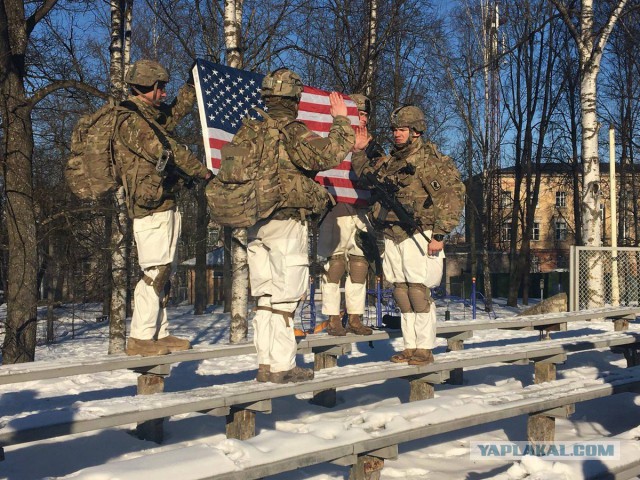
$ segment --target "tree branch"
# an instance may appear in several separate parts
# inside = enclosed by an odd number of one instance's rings
[[[74,89],[84,91],[91,94],[106,100],[109,96],[109,95],[86,83],[75,80],[62,80],[53,82],[38,90],[34,94],[29,100],[31,104],[31,108],[33,108],[48,95],[57,90],[64,89]]]
[[[26,21],[26,26],[27,36],[31,36],[30,35],[35,27],[49,12],[56,4],[59,0],[45,0],[43,4],[38,8],[35,11]]]
[[[560,0],[549,0],[556,8],[560,14],[571,35],[574,39],[579,49],[583,48],[579,33],[575,25],[572,21],[571,17],[567,8]]]

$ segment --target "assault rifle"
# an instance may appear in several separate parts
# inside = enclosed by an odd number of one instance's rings
[[[421,226],[401,202],[396,197],[396,193],[400,188],[388,181],[380,182],[374,173],[369,172],[363,175],[365,181],[373,190],[375,197],[387,211],[392,211],[397,217],[402,227],[409,233],[416,231],[430,244],[431,240],[423,231]]]
[[[174,175],[180,179],[182,179],[186,188],[191,189],[195,184],[195,178],[190,176],[177,166],[173,160],[173,152],[170,150],[164,149],[156,164],[156,170],[160,176],[165,177],[170,175]]]

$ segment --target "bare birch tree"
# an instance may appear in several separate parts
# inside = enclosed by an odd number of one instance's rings
[[[582,192],[581,226],[583,243],[588,246],[602,246],[602,214],[600,208],[601,189],[600,184],[600,170],[598,150],[598,138],[599,126],[597,114],[597,80],[605,47],[613,29],[627,4],[627,0],[618,0],[612,4],[612,9],[601,27],[597,28],[594,21],[594,0],[581,0],[581,7],[577,13],[579,18],[576,22],[569,4],[561,0],[549,0],[560,13],[577,46],[579,58],[580,72],[581,132],[581,152],[583,169]],[[592,256],[586,272],[589,276],[590,302],[589,307],[603,305],[602,263],[598,257]]]
[[[110,242],[111,262],[111,295],[109,319],[109,341],[108,354],[124,353],[126,333],[128,266],[128,245],[130,224],[126,209],[124,187],[121,186],[114,195],[114,202],[116,209],[114,217],[107,216],[105,221],[112,222]],[[125,99],[127,87],[124,78],[125,72],[130,59],[131,39],[131,29],[133,0],[110,0],[111,22],[110,63],[111,95],[117,102]]]
[[[243,228],[233,229],[231,248],[232,280],[231,306],[230,343],[237,343],[246,339],[248,331],[247,309],[248,301],[248,275],[247,252],[247,230]],[[236,68],[243,68],[243,58],[241,44],[243,0],[225,0],[224,21],[224,31],[227,65]]]

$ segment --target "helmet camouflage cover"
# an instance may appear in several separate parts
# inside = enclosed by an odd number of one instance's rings
[[[410,128],[419,133],[423,133],[426,129],[425,116],[421,109],[415,106],[410,105],[401,107],[394,110],[391,115],[391,126],[394,128],[400,128],[405,127]]]
[[[300,99],[303,89],[303,84],[301,79],[297,74],[290,70],[285,68],[281,68],[265,76],[262,83],[261,96],[271,96],[290,97]]]
[[[127,84],[149,87],[153,86],[157,82],[169,82],[169,76],[167,70],[157,62],[150,60],[137,60],[129,69],[126,75],[125,80]]]
[[[359,111],[367,112],[367,114],[371,114],[371,102],[369,98],[364,95],[360,94],[352,94],[348,96],[356,103],[356,104]]]

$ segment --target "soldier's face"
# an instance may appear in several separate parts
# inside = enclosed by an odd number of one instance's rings
[[[408,143],[413,141],[421,135],[408,127],[400,127],[392,129],[394,140],[395,145],[399,146],[404,145]]]
[[[363,111],[358,111],[359,117],[359,125],[362,129],[368,125],[368,121],[369,115],[367,112]]]
[[[157,106],[164,101],[167,96],[167,94],[165,90],[166,86],[163,82],[158,82],[157,86],[155,89],[141,95],[144,101],[149,104]]]
[[[393,133],[394,143],[397,145],[402,145],[408,142],[411,132],[409,128],[405,127],[399,127],[393,129]]]

